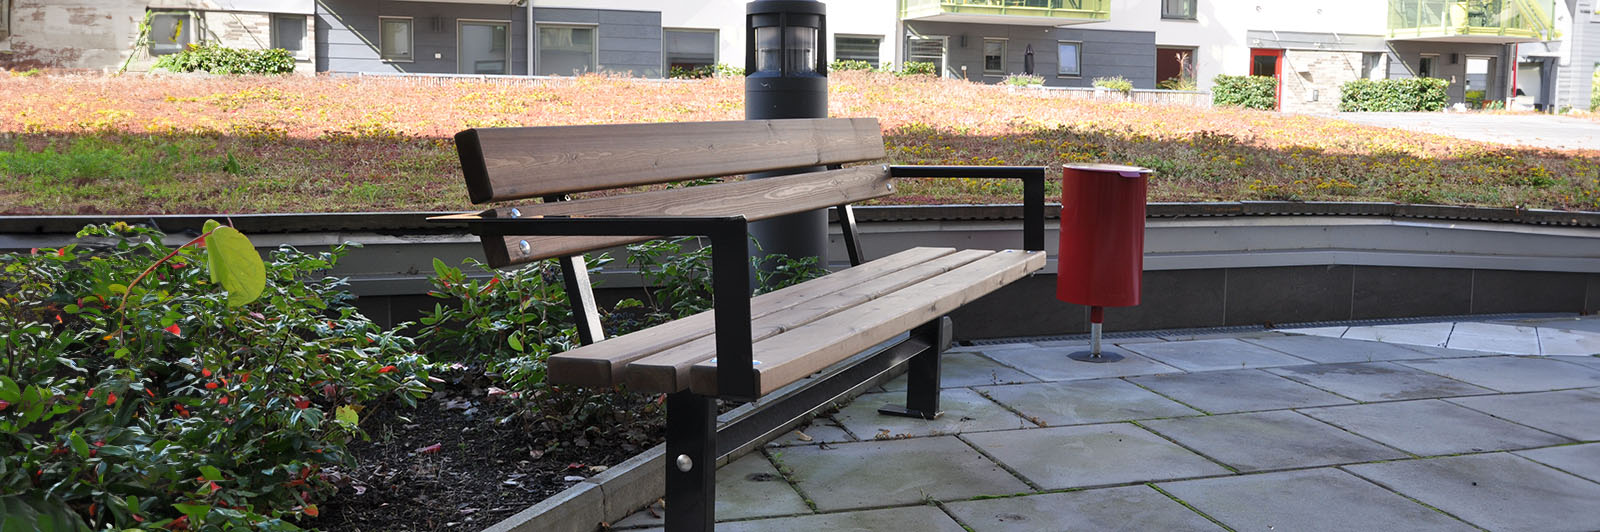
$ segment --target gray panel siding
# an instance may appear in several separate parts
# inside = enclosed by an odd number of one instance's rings
[[[568,23],[597,25],[598,54],[599,66],[602,71],[648,77],[662,77],[662,63],[661,14],[654,11],[629,11],[534,7],[535,23]]]
[[[526,14],[523,8],[501,5],[456,4],[379,0],[319,0],[316,9],[317,62],[319,71],[362,72],[457,73],[457,19],[510,20],[511,74],[526,74]],[[413,17],[413,62],[386,62],[379,59],[378,36],[380,16]],[[441,27],[435,32],[436,17]]]
[[[967,66],[967,79],[994,83],[1002,80],[1004,76],[983,75],[983,38],[1008,38],[1005,60],[1007,73],[1022,73],[1025,49],[1031,44],[1035,54],[1035,73],[1042,75],[1047,86],[1090,86],[1095,77],[1121,76],[1131,81],[1136,88],[1155,88],[1155,32],[1115,31],[976,24],[921,22],[906,22],[908,31],[922,35],[948,35],[947,64],[953,76],[961,76],[961,66]],[[1082,42],[1080,77],[1057,77],[1057,41]],[[962,48],[960,35],[967,35],[967,46]]]
[[[1509,76],[1505,71],[1507,61],[1515,60],[1509,56],[1510,47],[1505,45],[1398,41],[1390,41],[1391,48],[1389,73],[1392,78],[1408,78],[1419,68],[1421,55],[1425,53],[1439,55],[1433,76],[1452,81],[1447,91],[1451,103],[1465,102],[1467,55],[1496,57],[1493,67],[1499,72],[1488,89],[1488,99],[1499,100],[1504,98],[1509,86]],[[1451,54],[1457,54],[1457,61],[1454,65],[1450,63]]]

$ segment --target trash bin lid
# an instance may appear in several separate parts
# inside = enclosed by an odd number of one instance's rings
[[[1122,165],[1093,163],[1082,163],[1080,164],[1068,164],[1063,167],[1070,170],[1111,173],[1116,173],[1123,177],[1141,177],[1150,175],[1154,171],[1146,168]]]

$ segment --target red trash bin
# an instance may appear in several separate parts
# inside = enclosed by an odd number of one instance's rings
[[[1096,362],[1111,362],[1123,358],[1117,354],[1101,354],[1100,339],[1103,306],[1136,306],[1140,301],[1147,179],[1153,172],[1146,168],[1105,164],[1070,164],[1064,168],[1058,271],[1057,299],[1091,307],[1091,351],[1069,354],[1072,359]]]

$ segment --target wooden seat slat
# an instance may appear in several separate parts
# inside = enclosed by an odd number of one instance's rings
[[[638,359],[712,334],[714,330],[714,313],[707,311],[642,330],[573,349],[550,356],[548,360],[548,381],[556,385],[608,388],[624,382],[623,373],[627,364]],[[793,286],[755,297],[751,302],[752,319],[782,311],[825,294],[850,288],[872,278],[934,260],[955,253],[953,248],[920,247],[900,252]]]
[[[938,317],[1043,267],[1045,263],[1045,252],[1007,251],[998,253],[888,295],[769,338],[754,345],[755,361],[760,362],[751,369],[756,374],[758,394],[764,395]],[[691,389],[696,394],[717,395],[717,366],[714,361],[699,362],[691,368]]]
[[[883,140],[876,118],[834,119],[772,120],[470,129],[455,135],[471,202],[483,203],[792,168],[838,164],[878,159],[884,156]]]
[[[819,209],[885,196],[893,192],[887,166],[863,166],[767,178],[568,201],[497,207],[481,215],[501,218],[513,217],[513,209],[523,218],[546,216],[615,216],[638,215],[667,216],[705,216],[743,214],[752,221]],[[652,237],[620,236],[592,237],[538,237],[508,236],[501,239],[484,238],[485,253],[491,266],[499,267],[553,257],[565,256],[645,240]],[[526,253],[520,243],[523,239],[529,242]]]
[[[989,256],[995,252],[982,250],[963,250],[912,267],[894,271],[886,271],[880,276],[845,289],[815,297],[779,312],[771,313],[753,320],[751,342],[757,342],[835,313],[840,312]],[[714,357],[716,352],[715,335],[708,335],[628,363],[625,373],[625,382],[631,391],[647,393],[669,393],[687,389],[690,369],[694,364]]]

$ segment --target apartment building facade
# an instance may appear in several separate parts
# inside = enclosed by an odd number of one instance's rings
[[[1595,0],[827,0],[827,44],[830,59],[860,60],[879,66],[914,61],[934,63],[942,76],[996,84],[1012,74],[1038,74],[1047,86],[1088,86],[1098,77],[1122,76],[1138,88],[1209,88],[1215,75],[1266,74],[1279,79],[1280,108],[1297,112],[1333,112],[1343,83],[1360,78],[1435,77],[1450,80],[1450,100],[1465,103],[1505,102],[1551,109],[1567,106],[1587,108],[1591,74],[1600,58],[1600,15],[1594,14]],[[11,68],[144,69],[158,56],[198,41],[250,48],[283,47],[296,51],[302,72],[565,76],[595,71],[664,78],[674,70],[720,64],[743,66],[746,0],[0,0],[0,66]],[[140,21],[151,21],[150,47],[135,51]]]

